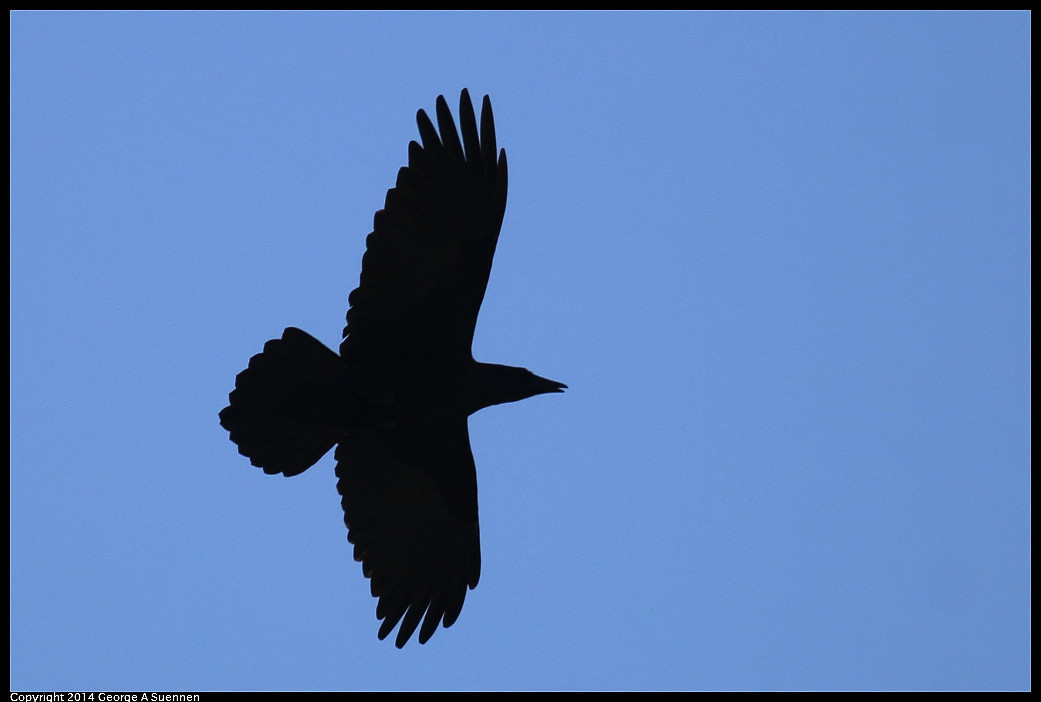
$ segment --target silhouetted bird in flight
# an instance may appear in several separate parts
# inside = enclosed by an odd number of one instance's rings
[[[564,390],[564,384],[536,376],[527,369],[476,362],[470,348],[504,214],[507,194],[506,151],[497,151],[491,104],[484,97],[479,128],[468,92],[462,91],[459,112],[461,129],[458,133],[443,95],[436,100],[437,129],[423,110],[416,115],[422,143],[409,143],[408,166],[401,168],[367,239],[359,286],[352,292],[339,355],[300,329],[286,328],[281,339],[270,340],[239,375],[219,420],[241,453],[269,474],[298,475],[336,446],[336,475],[350,543],[377,600],[378,636],[383,639],[400,623],[395,646],[402,647],[419,626],[419,642],[426,643],[440,623],[450,627],[459,616],[467,590],[479,583],[480,559],[476,471],[468,435],[467,416],[488,406]]]

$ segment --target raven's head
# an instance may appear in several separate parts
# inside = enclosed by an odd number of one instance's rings
[[[562,392],[567,386],[562,383],[541,377],[524,368],[493,364],[475,363],[470,377],[470,414],[492,405],[518,401],[540,394]]]

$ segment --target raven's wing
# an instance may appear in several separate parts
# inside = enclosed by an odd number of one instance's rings
[[[375,214],[373,232],[368,236],[359,286],[349,296],[350,307],[340,352],[347,361],[394,362],[412,358],[469,360],[474,327],[485,291],[505,208],[507,189],[507,164],[504,150],[497,154],[493,117],[489,97],[484,97],[479,130],[468,92],[463,89],[460,100],[461,139],[443,95],[436,100],[437,130],[423,109],[418,112],[417,119],[422,145],[414,141],[409,144],[409,164],[399,170],[395,187],[388,191],[384,208]]]
[[[371,594],[378,598],[377,618],[383,620],[378,634],[381,641],[402,621],[395,643],[400,649],[420,624],[419,641],[425,644],[441,622],[448,628],[460,614],[467,589],[476,587],[481,569],[475,469],[464,415],[453,418],[435,417],[422,431],[375,427],[356,432],[341,442],[336,452],[338,484],[350,542],[354,544],[354,559],[361,562],[364,575],[371,579]]]

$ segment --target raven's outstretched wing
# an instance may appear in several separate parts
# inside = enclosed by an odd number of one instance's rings
[[[409,164],[399,170],[395,187],[388,192],[384,208],[375,214],[373,232],[368,236],[359,286],[351,293],[341,353],[345,360],[390,363],[410,358],[468,360],[479,307],[483,299],[505,208],[507,189],[507,164],[504,150],[497,154],[493,116],[488,96],[483,101],[479,130],[468,91],[463,90],[460,99],[461,139],[443,95],[436,102],[437,129],[422,109],[416,116],[423,145],[413,141],[409,144]]]
[[[447,377],[472,365],[471,344],[505,209],[507,181],[506,153],[497,151],[491,103],[484,97],[479,128],[468,91],[461,93],[458,132],[443,95],[436,102],[437,129],[423,110],[416,115],[422,143],[409,144],[409,164],[401,169],[369,236],[358,288],[352,291],[340,356],[365,376],[359,381],[371,390],[375,419],[351,430],[336,449],[337,473],[349,538],[378,601],[379,635],[382,640],[400,623],[395,645],[401,647],[419,627],[419,642],[426,642],[441,623],[450,626],[460,613],[467,589],[477,586],[480,560],[476,473],[467,430],[468,401],[465,375]]]
[[[476,587],[481,570],[475,469],[464,415],[453,418],[436,417],[422,430],[372,429],[360,432],[341,442],[336,452],[338,484],[350,542],[354,544],[354,556],[371,582],[372,595],[378,598],[377,618],[382,620],[378,638],[383,639],[402,621],[395,643],[400,649],[421,623],[419,643],[425,643],[443,620],[445,628],[454,623],[461,610],[467,589]]]

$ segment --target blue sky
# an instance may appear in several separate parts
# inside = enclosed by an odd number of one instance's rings
[[[896,14],[136,14],[13,13],[11,27],[11,688],[44,690],[267,689],[1024,689],[1030,688],[1030,15],[1022,13]],[[238,370],[287,325],[302,327],[335,349],[372,220],[416,136],[415,113],[446,93],[454,111],[460,88],[491,97],[510,168],[510,202],[473,350],[479,360],[523,366],[569,385],[568,392],[484,410],[469,422],[479,476],[483,571],[457,623],[424,646],[377,641],[373,599],[346,542],[331,456],[297,478],[268,477],[239,455],[216,421]]]

